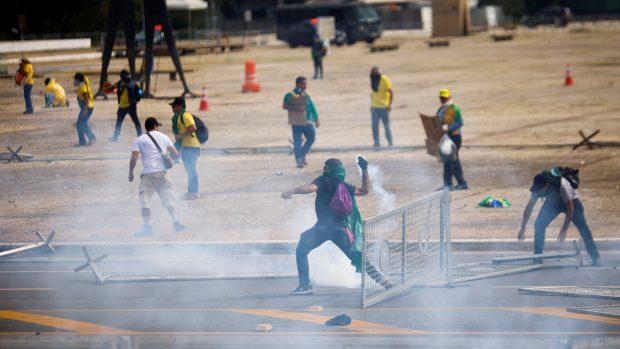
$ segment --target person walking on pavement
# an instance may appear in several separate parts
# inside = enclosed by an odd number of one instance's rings
[[[311,49],[311,53],[314,65],[314,74],[313,79],[319,79],[317,78],[323,79],[323,59],[327,52],[327,50],[323,41],[317,33],[315,33],[313,39]]]
[[[126,115],[129,114],[134,124],[136,130],[137,136],[141,135],[142,131],[139,119],[137,113],[137,104],[140,100],[142,96],[142,90],[137,82],[132,80],[130,73],[124,69],[120,73],[120,80],[117,84],[117,96],[118,104],[117,117],[114,134],[108,141],[116,142],[120,136],[122,124]]]
[[[564,241],[571,221],[575,224],[584,242],[589,255],[592,259],[592,266],[600,266],[600,256],[589,227],[586,220],[583,205],[580,200],[577,190],[561,173],[554,173],[555,168],[551,171],[545,171],[535,176],[530,190],[531,194],[530,198],[524,210],[521,226],[517,236],[518,241],[523,241],[525,237],[526,226],[538,199],[543,199],[544,202],[535,221],[534,254],[542,254],[545,241],[545,232],[550,223],[561,213],[565,213],[565,217],[557,239],[559,241]]]
[[[70,103],[66,99],[66,93],[63,87],[53,78],[46,78],[44,82],[45,86],[44,94],[45,94],[45,108],[54,107],[68,107]]]
[[[383,74],[380,68],[376,66],[371,69],[370,75],[371,87],[371,116],[373,140],[374,140],[373,146],[376,148],[380,147],[379,134],[379,122],[382,121],[384,126],[385,134],[389,147],[393,146],[393,139],[390,124],[389,114],[392,107],[394,95],[390,78],[387,75]]]
[[[184,167],[187,174],[188,182],[188,187],[187,191],[182,197],[182,199],[189,200],[197,199],[200,197],[199,190],[199,181],[196,166],[198,157],[200,156],[200,143],[195,133],[197,128],[192,114],[186,111],[186,104],[184,98],[176,97],[170,104],[174,113],[172,119],[172,130],[175,137],[175,146],[180,152]]]
[[[288,111],[288,121],[292,128],[294,154],[297,168],[302,168],[307,165],[306,156],[310,150],[315,140],[316,132],[315,128],[320,126],[318,115],[313,102],[310,96],[306,91],[307,85],[306,77],[298,76],[295,82],[295,88],[291,91],[285,94],[282,108]],[[306,141],[302,144],[302,134]]]
[[[74,85],[77,89],[77,100],[80,110],[76,124],[76,126],[78,137],[78,143],[74,146],[90,146],[94,144],[96,140],[96,136],[89,127],[88,122],[94,110],[94,99],[89,80],[82,72],[79,72],[74,75]],[[88,143],[86,140],[88,137]]]
[[[33,114],[34,112],[32,101],[32,92],[34,81],[33,77],[34,73],[33,66],[28,58],[25,57],[21,59],[20,66],[18,70],[18,74],[22,77],[20,81],[16,81],[19,85],[23,87],[23,94],[25,102],[25,106],[26,110],[22,114]]]
[[[450,190],[465,190],[469,189],[468,184],[464,177],[462,166],[460,162],[459,152],[462,142],[462,138],[461,129],[463,125],[463,120],[461,110],[452,100],[452,96],[450,90],[442,88],[439,92],[439,97],[441,104],[436,115],[441,125],[443,130],[449,137],[456,146],[456,155],[453,159],[443,159],[443,180],[444,184],[438,190],[446,188]],[[454,176],[458,182],[456,186],[452,187],[452,177]]]
[[[315,209],[317,221],[313,227],[302,233],[296,251],[296,257],[299,285],[296,289],[292,291],[290,295],[308,295],[314,293],[309,277],[308,254],[328,240],[332,241],[351,261],[356,267],[356,272],[361,272],[362,267],[363,231],[363,222],[355,201],[355,197],[369,194],[369,177],[367,168],[368,162],[361,156],[357,157],[358,165],[362,171],[362,187],[357,187],[345,182],[346,171],[341,161],[335,158],[327,159],[323,168],[323,174],[311,183],[288,190],[281,193],[282,199],[290,199],[293,194],[310,194],[316,192],[315,203]],[[370,277],[387,289],[394,286],[367,260],[366,265],[366,271]],[[337,197],[346,196],[350,198],[348,215],[335,209],[333,203],[335,194],[341,194]]]
[[[132,148],[132,153],[129,168],[129,182],[133,182],[134,178],[134,170],[137,163],[138,155],[142,156],[143,171],[140,176],[139,195],[143,225],[140,231],[136,232],[134,235],[139,237],[152,236],[153,232],[150,222],[150,202],[154,193],[157,192],[163,204],[166,208],[172,220],[175,231],[179,232],[185,229],[184,225],[180,223],[177,217],[175,208],[176,204],[175,194],[172,183],[169,178],[162,154],[163,150],[172,155],[173,159],[177,159],[179,155],[177,151],[169,137],[159,131],[159,126],[163,126],[154,117],[148,117],[145,122],[145,127],[146,133],[137,137],[133,143]]]

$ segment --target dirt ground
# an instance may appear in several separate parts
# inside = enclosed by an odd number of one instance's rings
[[[357,200],[363,215],[367,218],[424,196],[441,185],[442,165],[420,148],[426,138],[417,112],[432,114],[438,106],[437,91],[449,87],[464,115],[462,162],[471,190],[452,192],[452,234],[455,239],[515,239],[533,175],[556,164],[581,168],[582,183],[579,191],[595,238],[619,238],[620,210],[616,205],[620,194],[620,147],[570,150],[581,139],[578,130],[588,133],[600,128],[597,142],[620,142],[620,31],[617,26],[592,26],[555,30],[519,31],[512,41],[494,42],[487,33],[452,39],[448,48],[428,48],[423,38],[399,36],[399,50],[372,54],[364,44],[332,49],[325,61],[325,80],[309,80],[308,90],[316,104],[321,121],[314,148],[367,147],[363,152],[382,174],[380,182],[388,196],[375,193]],[[287,202],[279,197],[281,191],[312,181],[321,172],[323,160],[337,156],[345,162],[350,183],[361,182],[353,160],[358,151],[313,152],[309,156],[309,167],[297,170],[291,156],[283,153],[243,154],[203,154],[198,162],[202,199],[178,202],[180,220],[189,227],[185,233],[174,233],[167,214],[155,197],[152,207],[155,235],[151,238],[134,238],[132,233],[142,225],[137,197],[138,183],[127,181],[130,147],[135,135],[129,117],[125,121],[119,143],[109,143],[116,117],[116,99],[96,100],[92,120],[97,138],[95,146],[74,148],[77,138],[73,125],[78,113],[70,77],[77,70],[99,70],[98,59],[34,65],[35,71],[54,76],[67,90],[70,109],[43,109],[43,78],[35,79],[35,115],[22,115],[24,104],[20,89],[11,86],[9,79],[0,80],[0,146],[22,147],[38,161],[0,164],[0,242],[32,242],[36,231],[56,230],[56,241],[66,242],[292,240],[313,223],[313,195],[297,196]],[[199,112],[200,99],[188,99],[188,109],[205,119],[212,136],[203,149],[287,146],[291,131],[281,105],[283,94],[292,88],[297,75],[313,75],[309,49],[291,49],[281,44],[247,48],[243,52],[182,57],[190,86],[198,94],[204,84],[208,89],[210,111]],[[394,84],[395,100],[391,118],[396,148],[371,151],[368,72],[373,65],[381,66]],[[165,125],[160,128],[171,135],[171,111],[166,98],[143,100],[139,105],[140,119],[155,115]],[[248,57],[256,60],[262,92],[242,94],[243,64]],[[182,85],[161,74],[154,80],[155,94],[161,97],[179,95]],[[477,204],[487,196],[503,196],[513,204],[507,209],[480,208]],[[181,165],[170,172],[179,195],[186,191],[186,177]],[[570,87],[563,86],[565,63],[571,63],[575,84]],[[156,69],[171,69],[169,57],[156,58]],[[125,58],[112,60],[111,70],[118,70],[126,64]],[[559,230],[560,218],[547,232],[553,238]],[[568,233],[571,239],[579,235],[572,225]],[[91,75],[92,86],[98,86],[98,75]],[[533,237],[533,215],[527,237]]]

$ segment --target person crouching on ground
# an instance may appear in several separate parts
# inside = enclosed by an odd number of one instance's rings
[[[345,182],[346,171],[339,159],[331,158],[325,161],[322,175],[309,184],[300,186],[280,193],[283,199],[290,199],[293,194],[310,194],[316,192],[315,207],[317,221],[313,227],[302,233],[296,251],[296,257],[299,285],[290,295],[312,295],[314,291],[310,283],[309,275],[308,254],[313,250],[328,240],[332,241],[351,261],[356,267],[357,272],[361,272],[362,265],[361,256],[363,245],[363,222],[355,201],[355,197],[369,194],[369,177],[367,168],[368,163],[363,157],[358,156],[358,165],[362,171],[362,187],[357,187]],[[332,203],[334,195],[340,188],[342,184],[351,199],[350,213],[345,215],[335,210]],[[366,261],[366,270],[369,276],[386,288],[393,286],[372,264]]]
[[[579,195],[576,189],[572,187],[569,181],[561,175],[558,179],[546,171],[535,176],[530,190],[531,194],[529,201],[524,210],[521,226],[517,237],[519,241],[524,241],[526,226],[535,205],[539,198],[545,200],[535,221],[534,254],[542,254],[545,241],[545,231],[549,224],[561,213],[565,213],[565,217],[557,239],[564,242],[571,221],[575,224],[584,242],[589,255],[592,259],[592,266],[600,266],[599,260],[600,256],[596,245],[593,239],[592,234],[587,224],[583,206],[579,199]]]
[[[318,115],[311,97],[306,93],[307,81],[305,77],[300,76],[296,78],[295,87],[292,91],[285,94],[282,108],[288,111],[288,121],[292,128],[294,152],[297,168],[302,168],[307,165],[306,156],[309,152],[315,140],[316,133],[315,128],[320,126]],[[306,138],[302,147],[302,134]]]
[[[74,146],[90,146],[94,144],[96,140],[96,136],[89,127],[88,122],[94,110],[94,99],[89,80],[82,72],[79,72],[74,75],[74,85],[77,89],[77,100],[80,110],[76,124],[79,142]],[[90,140],[86,141],[86,137]]]
[[[156,118],[150,117],[145,120],[145,126],[146,134],[143,134],[136,138],[132,146],[132,153],[129,168],[129,182],[133,182],[134,178],[134,170],[137,163],[138,155],[142,155],[143,172],[140,176],[139,195],[143,225],[140,231],[133,234],[138,237],[152,236],[153,232],[150,223],[150,202],[154,193],[157,192],[160,198],[162,203],[166,208],[172,220],[175,231],[179,232],[185,229],[184,225],[180,223],[177,217],[175,208],[176,204],[175,193],[166,168],[163,157],[162,152],[165,151],[172,155],[173,159],[178,159],[179,155],[174,145],[168,136],[158,131],[162,124],[158,122]]]
[[[451,92],[447,89],[443,89],[439,91],[439,97],[441,104],[437,112],[437,117],[441,124],[444,131],[454,143],[456,147],[456,155],[455,160],[443,160],[443,180],[444,184],[439,190],[446,188],[450,190],[465,190],[469,189],[468,185],[464,177],[462,166],[460,162],[459,153],[462,141],[461,129],[463,125],[463,120],[460,108],[452,101]],[[458,182],[456,186],[452,187],[452,177],[454,176]]]
[[[45,108],[54,107],[68,107],[69,103],[66,99],[66,94],[64,88],[53,78],[47,77],[44,82],[45,86],[44,94],[45,94]]]

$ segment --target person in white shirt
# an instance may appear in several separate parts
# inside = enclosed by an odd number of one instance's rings
[[[577,189],[572,187],[570,182],[562,176],[553,178],[549,173],[544,172],[534,177],[533,184],[530,189],[531,193],[530,199],[524,210],[521,227],[517,237],[519,241],[525,240],[525,231],[528,220],[538,199],[544,199],[544,203],[539,213],[535,223],[534,254],[542,254],[545,241],[545,231],[548,225],[562,212],[566,215],[558,236],[558,241],[564,241],[571,221],[575,224],[583,240],[589,255],[592,259],[592,266],[600,266],[599,260],[600,256],[598,250],[586,221],[583,205],[579,199]]]
[[[133,183],[134,177],[134,170],[137,163],[138,155],[142,155],[143,170],[140,176],[139,198],[143,223],[142,229],[133,235],[140,237],[145,236],[152,236],[153,232],[150,223],[150,201],[154,193],[157,192],[163,204],[166,208],[172,219],[175,231],[179,232],[185,229],[185,226],[180,223],[176,215],[176,194],[173,188],[173,185],[169,178],[167,169],[165,165],[163,152],[166,151],[171,155],[174,160],[179,159],[179,155],[174,145],[168,136],[158,131],[159,126],[163,126],[154,117],[148,117],[145,122],[146,133],[136,138],[132,146],[132,153],[129,168],[129,181]],[[159,148],[155,145],[154,141],[158,144]]]

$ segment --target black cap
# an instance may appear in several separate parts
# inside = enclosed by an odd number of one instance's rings
[[[547,184],[549,183],[549,178],[545,174],[541,173],[534,177],[532,186],[531,186],[530,190],[533,194],[537,192],[543,187]]]
[[[181,97],[176,97],[169,105],[173,106],[176,105],[185,105],[185,99]]]
[[[145,120],[145,128],[146,130],[150,130],[155,128],[155,126],[162,126],[162,124],[158,122],[158,120],[157,119],[153,117],[150,117]]]

